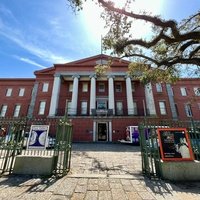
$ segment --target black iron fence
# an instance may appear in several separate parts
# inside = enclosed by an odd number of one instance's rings
[[[0,118],[0,174],[7,173],[12,173],[15,161],[17,155],[36,156],[51,156],[55,158],[53,165],[54,165],[52,173],[57,174],[63,174],[67,173],[70,169],[71,155],[71,144],[72,130],[72,126],[66,118],[42,118],[38,119],[34,118]],[[49,128],[49,133],[45,140],[43,148],[30,148],[30,131],[32,125],[47,125]]]
[[[144,174],[151,178],[154,177],[162,177],[162,173],[160,163],[161,165],[161,157],[160,144],[158,138],[158,134],[157,129],[160,128],[186,128],[191,146],[194,158],[196,160],[200,161],[200,121],[193,121],[192,119],[189,121],[183,121],[161,120],[163,121],[155,120],[146,120],[142,123],[139,125],[140,141],[141,150],[142,162],[142,170]]]

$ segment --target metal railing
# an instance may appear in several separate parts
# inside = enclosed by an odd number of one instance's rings
[[[115,114],[113,113],[113,109],[93,109],[91,110],[92,116],[145,116],[145,114],[144,109],[139,109],[133,108],[135,109],[117,109],[115,110]],[[83,112],[80,110],[75,111],[74,109],[69,109],[67,112],[69,116],[90,116],[90,114],[89,110],[84,110],[84,112]],[[63,117],[65,114],[65,109],[57,109],[56,112],[56,116],[58,116]],[[149,116],[149,112],[146,112],[146,116]]]
[[[70,170],[71,154],[72,127],[66,118],[44,118],[40,119],[32,118],[0,118],[0,174],[7,173],[12,173],[15,160],[17,155],[36,156],[54,156],[54,169],[52,173],[57,174],[65,174]],[[32,125],[49,125],[49,136],[46,140],[45,146],[46,148],[42,150],[36,148],[34,149],[28,148],[28,143],[29,133]]]
[[[142,169],[143,173],[149,177],[162,177],[162,173],[160,164],[161,162],[160,148],[159,146],[157,129],[160,128],[186,128],[189,138],[191,144],[192,150],[194,157],[194,159],[200,161],[200,121],[195,121],[191,120],[187,121],[179,121],[165,120],[159,121],[159,119],[155,120],[146,120],[142,123],[139,125],[140,141],[141,152],[142,162]]]

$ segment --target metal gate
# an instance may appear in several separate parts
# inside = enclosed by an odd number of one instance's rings
[[[150,178],[153,177],[159,177],[161,176],[160,165],[159,166],[160,160],[160,155],[158,147],[158,143],[156,131],[156,128],[152,126],[148,126],[145,124],[141,124],[139,127],[139,134],[141,151],[142,163],[142,170],[143,174],[144,174]]]
[[[47,119],[23,118],[19,119],[13,118],[1,118],[0,121],[0,174],[12,173],[15,161],[17,155],[46,156],[53,156],[53,163],[52,170],[53,168],[52,174],[59,175],[65,175],[70,169],[71,158],[72,130],[72,126],[67,119],[60,119],[56,118],[56,119],[51,118]],[[55,140],[54,140],[53,144],[44,150],[31,150],[26,148],[28,140],[26,135],[29,134],[30,128],[32,124],[37,125],[49,125],[52,133],[54,133]]]
[[[24,130],[26,122],[26,120],[14,120],[8,119],[10,120],[6,120],[0,121],[0,174],[6,173],[6,172],[10,173],[12,172],[16,156],[21,154],[23,148],[24,134]]]
[[[161,160],[159,144],[157,130],[159,128],[186,128],[189,136],[189,138],[194,156],[195,160],[200,160],[200,122],[198,121],[193,121],[192,119],[189,121],[180,121],[164,120],[160,121],[146,120],[142,123],[139,126],[140,142],[142,161],[142,170],[143,174],[144,174],[150,178],[158,178],[162,177],[162,173],[161,166],[160,167]]]
[[[72,126],[68,121],[64,119],[65,120],[60,120],[58,125],[56,137],[56,142],[54,148],[54,156],[55,160],[54,163],[55,167],[54,174],[59,175],[63,175],[67,174],[70,170],[71,158],[72,138]]]

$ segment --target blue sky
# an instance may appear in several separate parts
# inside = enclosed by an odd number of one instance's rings
[[[101,35],[104,35],[106,31],[103,27],[103,23],[99,17],[100,10],[93,3],[89,3],[86,5],[84,10],[76,15],[67,7],[67,0],[0,0],[0,78],[25,77],[34,77],[34,71],[53,66],[56,63],[64,63],[75,60],[96,55],[101,53]],[[155,14],[163,16],[163,18],[180,20],[196,12],[200,9],[200,0],[138,0],[138,1],[135,7],[136,10],[143,8]],[[135,34],[138,37],[145,32],[143,24],[137,24],[138,28]],[[121,2],[123,0],[115,0],[117,3]]]

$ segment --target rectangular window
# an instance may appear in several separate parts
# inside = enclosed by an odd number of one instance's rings
[[[82,88],[82,92],[88,92],[88,84],[87,83],[83,83]]]
[[[22,105],[16,105],[15,108],[13,117],[18,117],[20,112],[21,106]]]
[[[177,115],[178,116],[179,116],[179,112],[177,104],[175,104],[175,108]]]
[[[136,83],[132,82],[132,92],[135,92],[135,84]]]
[[[73,90],[73,83],[70,83],[69,86],[69,92],[72,92]]]
[[[116,104],[117,111],[117,115],[123,115],[123,102],[119,101],[117,101]]]
[[[158,92],[162,92],[162,84],[160,83],[156,83],[156,91]]]
[[[39,106],[39,110],[38,114],[40,115],[44,115],[45,111],[46,101],[41,101]]]
[[[107,109],[107,101],[105,100],[97,100],[97,109]]]
[[[180,88],[181,92],[182,97],[183,96],[187,96],[187,92],[185,87],[182,87]]]
[[[186,116],[188,117],[192,117],[192,112],[191,105],[189,104],[185,104],[185,108]]]
[[[25,88],[20,88],[19,91],[19,96],[24,96]]]
[[[6,105],[2,105],[1,110],[0,117],[5,117],[7,109],[8,106]]]
[[[167,113],[166,114],[166,109],[165,102],[163,101],[159,101],[160,114],[162,115],[166,115]]]
[[[87,115],[87,101],[82,101],[81,104],[81,114],[83,115]]]
[[[122,92],[122,87],[121,83],[116,83],[115,87],[115,91],[118,92]]]
[[[43,92],[48,92],[49,83],[43,83],[42,93]]]
[[[67,104],[67,111],[69,115],[72,114],[71,107],[71,101],[68,101]]]
[[[12,88],[8,88],[6,92],[6,95],[7,97],[12,95]]]
[[[194,92],[196,96],[200,96],[200,88],[196,87],[194,87]]]
[[[103,83],[99,83],[99,92],[105,92],[105,84]]]
[[[133,102],[133,108],[134,106],[133,110],[134,108],[134,114],[137,115],[138,114],[137,107],[137,103],[135,102]]]

